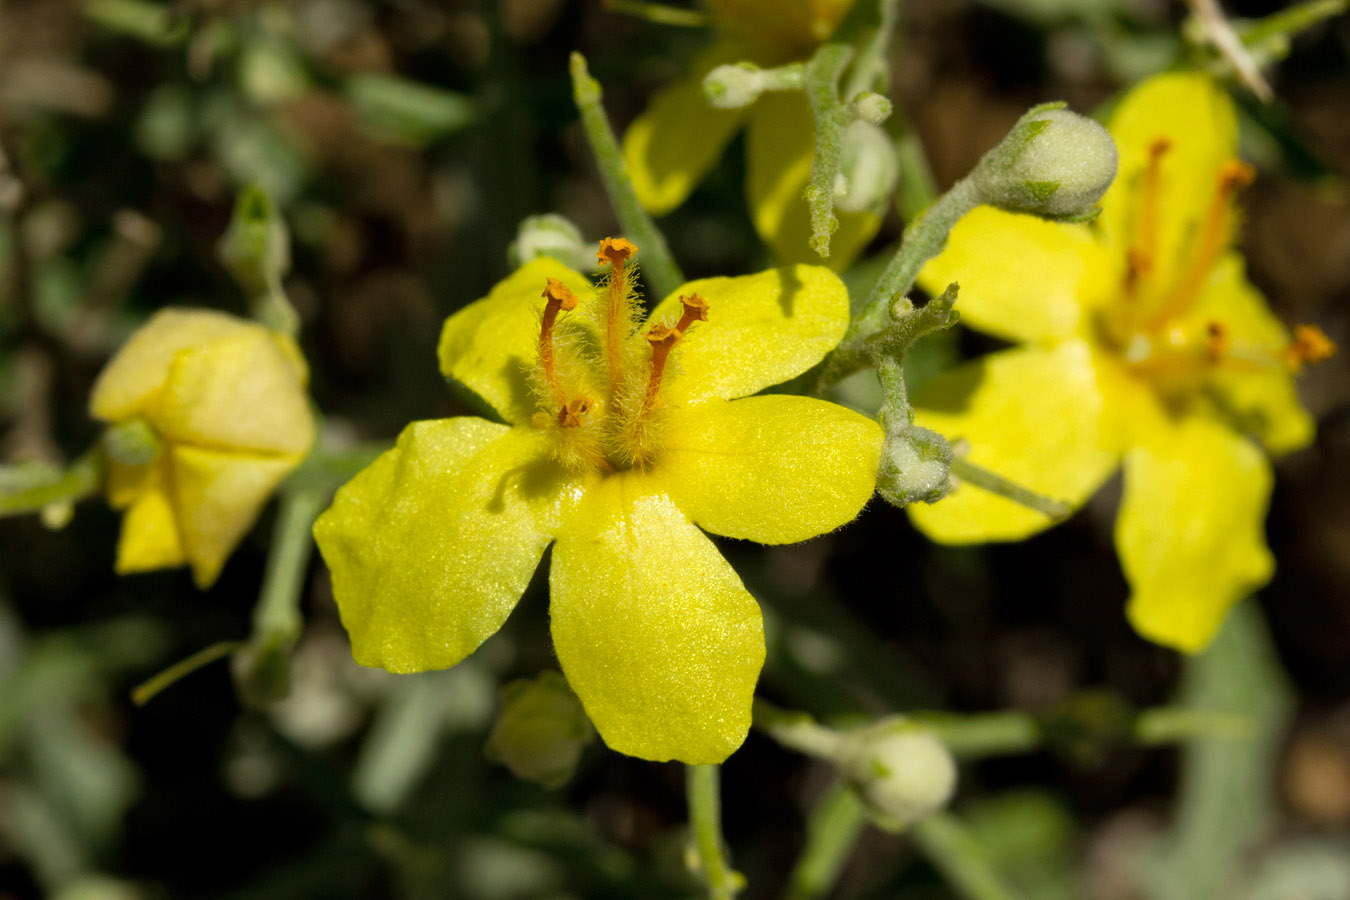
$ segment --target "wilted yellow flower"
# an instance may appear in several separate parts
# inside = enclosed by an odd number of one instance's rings
[[[223,313],[198,309],[169,309],[156,314],[132,336],[100,375],[91,394],[90,411],[95,418],[120,426],[139,421],[148,428],[147,451],[153,457],[133,465],[109,458],[108,493],[112,506],[125,510],[116,564],[119,574],[189,564],[199,588],[213,584],[227,557],[252,524],[274,488],[303,460],[314,440],[313,420],[305,390],[308,369],[294,341],[258,325]]]
[[[759,606],[703,531],[768,543],[795,543],[852,520],[871,494],[883,436],[877,423],[828,402],[788,395],[746,396],[812,367],[839,341],[848,321],[848,299],[841,281],[823,267],[802,266],[688,283],[657,306],[646,329],[638,329],[631,243],[607,238],[599,255],[610,276],[599,288],[553,259],[535,259],[446,322],[439,349],[442,371],[478,392],[510,425],[469,417],[413,423],[394,447],[341,489],[314,529],[358,663],[404,672],[449,667],[466,657],[503,624],[551,543],[551,630],[564,674],[608,746],[633,756],[691,763],[718,763],[739,746],[749,728],[752,694],[765,654]]]
[[[1274,454],[1307,445],[1314,426],[1295,395],[1292,370],[1331,351],[1322,332],[1304,326],[1293,340],[1244,275],[1243,259],[1230,245],[1238,220],[1233,197],[1254,175],[1237,157],[1237,126],[1231,101],[1207,77],[1174,73],[1147,80],[1122,99],[1109,128],[1120,152],[1120,172],[1093,225],[1062,225],[979,207],[952,231],[947,249],[924,269],[922,282],[929,290],[959,281],[963,322],[1021,344],[931,380],[918,394],[918,423],[968,442],[971,459],[1039,492],[1080,504],[1124,463],[1124,494],[1116,525],[1116,546],[1132,592],[1127,615],[1144,637],[1190,652],[1206,646],[1234,602],[1268,582],[1274,565],[1262,533],[1272,479],[1270,465],[1255,438]],[[1049,524],[1042,515],[967,485],[932,507],[910,506],[917,527],[936,540],[955,543],[1022,539]]]
[[[747,164],[746,195],[756,230],[782,263],[820,261],[808,243],[812,233],[809,209],[804,199],[816,143],[812,112],[804,92],[768,92],[746,108],[716,109],[704,100],[702,79],[717,66],[746,60],[766,69],[809,58],[819,44],[826,40],[853,5],[851,0],[705,0],[719,33],[715,42],[694,60],[685,75],[655,94],[645,111],[632,122],[623,139],[623,157],[639,200],[652,213],[660,216],[678,207],[720,158],[727,144],[745,125]],[[881,217],[869,211],[849,212],[835,210],[840,224],[831,237],[829,265],[838,270],[846,266],[878,230]]]

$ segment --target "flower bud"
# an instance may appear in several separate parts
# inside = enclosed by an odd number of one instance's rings
[[[950,492],[949,469],[952,458],[951,447],[942,436],[922,427],[910,425],[899,429],[887,435],[879,464],[877,489],[884,499],[896,506],[902,507],[914,502],[935,502]]]
[[[749,61],[719,66],[710,71],[703,81],[703,94],[708,103],[716,108],[729,109],[742,108],[755,102],[765,89],[765,80],[761,69]]]
[[[853,99],[852,103],[857,114],[860,119],[873,125],[880,125],[890,116],[893,110],[892,102],[886,96],[873,92],[864,92]]]
[[[837,209],[852,212],[875,209],[893,194],[899,177],[899,165],[895,149],[889,138],[883,130],[867,121],[857,120],[849,125],[843,135],[840,160],[840,170],[834,193],[834,204]]]
[[[518,777],[551,788],[559,787],[572,777],[583,749],[593,739],[593,732],[580,703],[560,674],[546,670],[538,678],[513,681],[502,689],[502,711],[489,737],[484,753],[488,759],[506,766]]]
[[[1074,221],[1094,217],[1098,203],[1116,175],[1118,159],[1115,146],[1107,131],[1094,121],[1063,108],[1063,104],[1047,104],[1033,108],[1020,119],[1001,142],[983,157],[971,175],[983,202],[1011,212],[1028,213],[1056,220]]]
[[[857,793],[878,825],[895,832],[942,808],[950,799],[956,784],[956,767],[950,752],[937,736],[928,730],[900,719],[890,719],[848,734],[838,759],[841,773]]]
[[[594,242],[586,241],[577,226],[561,215],[550,213],[528,217],[520,223],[516,238],[508,248],[509,260],[513,268],[518,268],[540,257],[551,257],[574,269],[589,271],[594,265]]]

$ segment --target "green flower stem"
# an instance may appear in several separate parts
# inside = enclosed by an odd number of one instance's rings
[[[833,211],[834,186],[839,173],[844,131],[855,117],[840,99],[838,86],[844,70],[854,55],[853,48],[845,44],[828,43],[820,47],[807,66],[803,85],[812,109],[815,129],[815,143],[810,180],[804,196],[810,209],[812,231],[811,246],[821,258],[829,258],[830,235],[838,228],[838,220]]]
[[[1011,481],[960,456],[954,456],[950,463],[949,470],[951,474],[968,483],[1037,511],[1056,522],[1065,520],[1073,513],[1072,507],[1065,502],[1044,496]]]
[[[709,900],[731,900],[740,886],[741,877],[730,868],[724,853],[720,807],[720,768],[716,765],[697,765],[686,768],[686,789],[693,837]]]
[[[159,693],[184,677],[219,659],[229,656],[244,646],[240,641],[222,641],[213,644],[170,666],[132,689],[130,696],[135,705],[143,706]]]
[[[825,760],[834,760],[843,739],[838,732],[819,724],[807,714],[783,710],[757,697],[753,705],[753,725],[770,736],[784,746],[810,756]]]
[[[1350,6],[1349,0],[1307,0],[1261,19],[1236,25],[1236,30],[1244,45],[1253,50],[1271,41],[1287,41],[1300,32],[1326,19],[1344,13]]]
[[[574,99],[608,196],[626,235],[639,246],[642,270],[660,298],[671,294],[685,281],[668,247],[664,237],[638,200],[623,160],[620,148],[603,109],[601,85],[589,73],[585,57],[578,52],[572,52],[570,66]]]
[[[907,222],[914,221],[938,199],[936,183],[919,135],[898,105],[892,111],[892,131],[899,130],[895,138],[895,144],[900,170],[898,195],[896,200],[901,218]]]
[[[998,712],[962,715],[947,713],[917,713],[913,715],[914,720],[932,728],[957,758],[974,758],[1030,752],[1038,749],[1042,743],[1042,730],[1040,724],[1033,716],[1017,711]]]
[[[99,491],[103,482],[104,457],[101,449],[96,448],[87,452],[65,469],[57,469],[39,464],[24,464],[0,467],[0,517],[40,512],[49,506],[72,503],[90,496]]]
[[[706,13],[643,0],[602,0],[602,5],[610,11],[640,18],[661,25],[698,28],[707,27],[711,24],[710,16]]]
[[[1186,0],[1193,14],[1200,23],[1206,39],[1229,65],[1241,81],[1262,101],[1268,103],[1274,99],[1273,91],[1263,77],[1255,60],[1224,15],[1216,0]]]
[[[873,0],[872,4],[858,3],[839,30],[839,37],[849,37],[861,31],[862,38],[851,42],[858,46],[858,51],[847,81],[843,97],[849,101],[863,91],[876,89],[888,81],[889,70],[887,56],[899,16],[899,0]]]
[[[938,812],[913,825],[910,833],[929,861],[940,870],[951,885],[969,900],[1016,900],[1017,895],[1003,885],[993,868],[983,847],[960,821],[950,813]]]
[[[1197,709],[1184,706],[1149,709],[1141,712],[1134,725],[1134,736],[1138,743],[1145,745],[1160,745],[1202,739],[1212,739],[1240,741],[1251,739],[1257,731],[1256,724],[1250,717],[1235,713]]]
[[[829,788],[816,807],[807,824],[805,845],[790,875],[785,900],[817,900],[830,892],[868,822],[867,814],[857,794],[840,780]]]

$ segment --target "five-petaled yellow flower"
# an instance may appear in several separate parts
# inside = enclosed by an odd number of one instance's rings
[[[803,265],[746,276],[693,281],[657,305],[645,330],[637,328],[630,242],[606,238],[599,254],[610,275],[598,288],[554,259],[533,260],[445,323],[439,350],[442,372],[471,387],[510,424],[469,417],[413,423],[390,450],[343,488],[314,528],[357,662],[401,673],[448,667],[460,662],[500,627],[520,597],[550,542],[551,637],[566,677],[608,746],[633,756],[698,763],[720,762],[741,744],[749,725],[752,694],[765,654],[760,608],[710,540],[700,530],[767,543],[799,542],[853,519],[872,493],[882,437],[877,423],[824,401],[785,395],[747,396],[800,373],[821,359],[840,340],[849,316],[845,287],[828,269]]]
[[[815,133],[810,105],[802,91],[769,92],[744,109],[717,109],[704,101],[702,79],[717,66],[745,60],[766,68],[806,59],[831,34],[855,0],[705,0],[721,36],[691,64],[688,73],[655,95],[646,110],[631,124],[623,139],[624,159],[640,202],[656,216],[678,207],[713,166],[742,125],[746,125],[747,198],[757,232],[782,263],[820,261],[808,242],[812,233],[809,210],[804,198],[814,152]],[[876,232],[882,219],[872,212],[837,212],[839,227],[831,236],[830,267],[843,270]]]
[[[1274,567],[1262,530],[1272,480],[1270,464],[1253,436],[1271,453],[1287,452],[1310,442],[1313,424],[1297,399],[1291,372],[1331,351],[1320,330],[1301,325],[1293,341],[1244,274],[1243,260],[1230,246],[1237,221],[1233,195],[1254,176],[1236,157],[1237,133],[1233,104],[1207,77],[1173,73],[1148,80],[1125,97],[1110,121],[1122,165],[1097,221],[1089,225],[1062,225],[979,207],[956,225],[946,250],[924,269],[922,283],[931,290],[959,281],[963,322],[1022,345],[990,355],[930,381],[918,394],[918,423],[969,442],[970,458],[1042,493],[1082,504],[1124,460],[1124,491],[1115,530],[1116,546],[1131,590],[1128,615],[1137,631],[1155,642],[1193,652],[1208,644],[1233,602],[1269,581]],[[913,521],[929,536],[949,543],[1022,539],[1047,525],[1044,516],[968,485],[932,507],[911,507]]]
[[[95,418],[119,425],[139,420],[153,432],[153,459],[133,466],[109,459],[107,488],[111,505],[125,511],[116,559],[116,571],[124,573],[189,564],[198,587],[212,585],[230,553],[249,528],[275,487],[305,458],[314,440],[314,424],[305,390],[308,368],[292,339],[231,315],[200,309],[162,310],[136,331],[99,377],[91,394],[90,411]]]

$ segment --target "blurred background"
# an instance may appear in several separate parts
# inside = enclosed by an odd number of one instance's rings
[[[620,130],[709,38],[703,29],[661,26],[588,0],[0,0],[0,462],[73,460],[98,437],[85,408],[92,381],[115,348],[154,310],[177,303],[248,312],[215,251],[239,189],[258,182],[275,198],[291,230],[293,263],[285,288],[300,314],[314,397],[333,440],[389,442],[408,421],[476,411],[443,383],[434,356],[440,322],[511,271],[506,251],[526,215],[561,212],[590,240],[618,231],[572,105],[567,54],[584,51]],[[399,677],[353,664],[321,562],[310,563],[289,697],[272,704],[244,704],[225,661],[201,669],[137,708],[131,688],[202,647],[248,636],[275,514],[269,510],[208,592],[197,592],[185,570],[115,578],[116,513],[91,499],[59,530],[35,517],[0,519],[0,898],[476,898],[689,897],[699,892],[686,867],[683,767],[630,760],[592,742],[569,783],[552,791],[517,778],[482,755],[504,682],[556,667],[547,635],[547,584],[538,577],[503,630],[453,671]],[[1301,394],[1320,422],[1316,445],[1282,460],[1267,529],[1280,569],[1264,593],[1241,611],[1266,638],[1198,669],[1133,635],[1122,614],[1127,591],[1110,542],[1118,483],[1066,524],[1019,546],[938,548],[917,537],[902,512],[877,502],[845,530],[786,550],[718,540],[766,612],[770,647],[760,694],[832,722],[909,710],[1029,711],[1049,725],[1044,749],[964,764],[954,805],[1008,884],[1028,898],[1350,899],[1350,354],[1308,370]],[[1183,4],[1149,0],[905,0],[892,58],[894,99],[943,189],[963,175],[1029,105],[1059,98],[1088,113],[1125,86],[1189,56]],[[1350,338],[1350,21],[1342,14],[1302,34],[1268,73],[1278,99],[1267,107],[1242,91],[1244,156],[1258,167],[1241,240],[1251,276],[1286,323],[1316,322],[1344,349]],[[779,896],[830,772],[755,732],[723,768],[726,838],[752,898]],[[741,137],[687,203],[660,223],[688,276],[753,272],[768,265],[743,203]],[[866,832],[831,897],[923,900],[961,896],[905,836]],[[1180,694],[1235,704],[1256,723],[1247,740],[1148,748],[1111,726],[1126,710],[1170,703]],[[960,328],[925,343],[914,377],[994,345]],[[895,209],[851,278],[860,280],[904,224]],[[1286,4],[1229,0],[1232,16],[1264,17]],[[1209,888],[1184,887],[1193,868]]]

